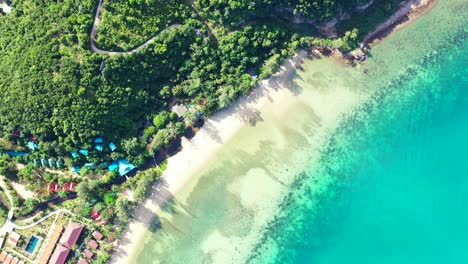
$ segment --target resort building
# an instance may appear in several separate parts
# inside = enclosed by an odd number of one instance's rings
[[[89,248],[94,249],[92,250],[96,250],[99,246],[99,245],[96,241],[91,239],[88,243]]]
[[[75,245],[84,227],[80,223],[70,222],[67,226],[60,240],[60,244],[70,249]]]
[[[88,264],[88,262],[84,259],[82,258],[81,257],[77,263],[78,264]]]
[[[96,232],[95,230],[92,234],[92,236],[98,241],[102,240],[103,236],[103,234],[96,230]]]
[[[4,263],[5,264],[10,264],[13,258],[13,256],[9,254],[10,255],[7,255],[5,260]]]
[[[49,264],[64,264],[67,258],[70,251],[70,249],[65,247],[61,245],[57,245],[57,246],[53,254],[50,259]]]
[[[83,251],[83,255],[87,258],[89,259],[93,259],[92,258],[94,255],[95,254],[88,249],[86,249]]]
[[[53,229],[52,233],[46,245],[44,250],[40,256],[39,259],[39,264],[47,264],[50,257],[60,237],[62,230],[63,232],[63,227],[60,225],[55,225]]]
[[[22,236],[15,232],[12,232],[10,235],[9,240],[8,238],[7,243],[13,246],[14,247],[16,246],[21,237]]]
[[[189,110],[185,105],[181,104],[177,104],[172,107],[171,111],[175,113],[180,117],[182,118],[185,113],[189,111]]]
[[[7,258],[7,253],[4,251],[3,250],[0,254],[0,261],[1,263],[5,262],[6,256]]]

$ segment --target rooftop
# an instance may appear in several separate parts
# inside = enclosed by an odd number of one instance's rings
[[[70,251],[71,250],[58,244],[55,250],[50,259],[49,264],[64,264],[67,258]]]
[[[16,246],[18,242],[21,237],[21,235],[15,232],[12,232],[8,240],[8,243],[13,246]]]
[[[76,244],[76,243],[84,227],[80,224],[75,222],[70,222],[67,226],[60,240],[60,243],[64,246],[68,248],[74,247],[72,246]]]
[[[103,234],[96,230],[96,231],[93,232],[92,235],[96,240],[101,240],[103,238]]]

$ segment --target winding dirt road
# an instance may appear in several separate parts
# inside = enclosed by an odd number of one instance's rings
[[[128,55],[132,54],[141,50],[150,44],[163,32],[172,28],[176,28],[181,26],[181,24],[174,24],[167,27],[155,36],[140,45],[133,49],[128,51],[120,52],[103,50],[96,47],[95,42],[96,37],[97,33],[96,30],[100,22],[100,17],[102,10],[102,0],[99,0],[98,7],[97,7],[95,15],[92,29],[90,35],[90,43],[91,49],[93,52],[110,55],[110,56],[121,55]]]

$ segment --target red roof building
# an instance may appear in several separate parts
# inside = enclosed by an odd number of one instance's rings
[[[95,254],[88,249],[86,249],[83,251],[83,255],[87,258],[89,259],[93,259],[92,258],[94,255]]]
[[[95,239],[99,241],[102,240],[103,236],[103,234],[96,230],[96,231],[93,232],[92,235]]]
[[[13,258],[13,256],[9,254],[9,256],[8,254],[4,262],[2,263],[6,264],[10,264]]]
[[[49,192],[54,193],[54,192],[58,192],[62,189],[59,184],[55,183],[50,183],[49,182],[48,187]]]
[[[77,263],[78,264],[88,264],[88,262],[84,259],[82,258],[81,257]]]
[[[68,248],[72,248],[76,243],[84,227],[80,223],[70,222],[67,226],[60,240],[60,243],[64,246]]]
[[[88,243],[88,245],[91,249],[96,250],[99,246],[99,245],[96,241],[91,239]]]
[[[57,245],[57,246],[48,263],[51,264],[64,264],[67,258],[70,251],[71,250],[61,245]]]
[[[64,183],[63,190],[67,192],[74,192],[76,187],[76,183],[74,182],[66,182],[68,183]]]
[[[20,239],[21,237],[21,235],[13,231],[10,235],[8,241],[7,240],[8,244],[9,244],[15,247]]]
[[[94,220],[99,221],[101,219],[101,215],[97,210],[93,209],[91,212],[91,216]]]
[[[3,250],[0,254],[0,262],[4,262],[7,256],[7,253],[4,251]]]

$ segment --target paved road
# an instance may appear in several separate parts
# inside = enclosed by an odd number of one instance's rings
[[[0,186],[3,190],[8,198],[10,203],[10,209],[8,213],[7,219],[5,223],[0,229],[0,237],[5,235],[7,232],[11,232],[13,230],[14,226],[14,225],[11,220],[12,220],[15,207],[13,205],[13,198],[11,195],[9,190],[7,189],[5,181],[3,176],[0,176]]]
[[[27,229],[33,227],[38,224],[44,221],[50,217],[58,214],[63,212],[71,214],[71,212],[69,210],[65,209],[59,209],[55,211],[54,211],[34,222],[30,224],[22,226],[19,226],[15,224],[13,224],[15,229],[20,229],[18,230]],[[34,217],[34,216],[30,218],[30,219]],[[27,221],[29,220],[24,220]]]

